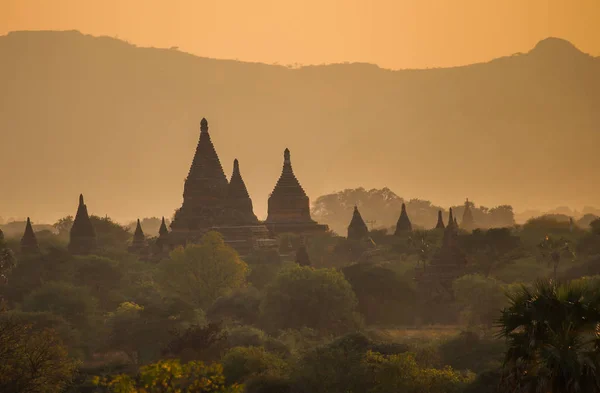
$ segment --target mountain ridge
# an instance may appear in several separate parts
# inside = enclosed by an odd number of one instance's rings
[[[467,66],[414,70],[389,70],[363,63],[306,66],[292,70],[284,66],[205,58],[171,49],[141,48],[114,38],[59,32],[19,32],[0,37],[0,57],[11,60],[0,64],[0,131],[11,136],[0,143],[4,146],[0,164],[4,169],[4,193],[0,193],[0,216],[36,216],[38,222],[74,212],[73,197],[84,191],[93,214],[108,214],[124,222],[140,216],[170,216],[180,205],[184,178],[190,166],[199,132],[199,119],[206,117],[223,166],[228,172],[235,157],[244,164],[244,177],[258,216],[265,217],[267,196],[278,177],[283,149],[290,147],[295,171],[311,199],[333,191],[361,186],[368,188],[389,187],[404,198],[420,197],[448,207],[467,198],[483,205],[513,204],[518,209],[594,205],[600,188],[591,181],[600,162],[592,146],[600,142],[597,131],[600,116],[594,108],[600,107],[600,61],[553,39],[519,56],[509,56]]]

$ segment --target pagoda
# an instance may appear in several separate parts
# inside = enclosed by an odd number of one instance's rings
[[[142,228],[140,220],[138,219],[131,246],[129,248],[130,252],[136,253],[140,253],[146,250],[147,246],[145,235]]]
[[[467,197],[465,204],[465,208],[463,214],[461,225],[463,229],[470,232],[471,231],[475,228],[475,224],[473,216],[471,209],[472,202],[469,202],[468,198]]]
[[[208,131],[208,121],[203,117],[200,127],[200,135],[193,161],[184,185],[183,200],[182,207],[176,211],[174,219],[171,224],[172,236],[177,243],[184,243],[188,241],[197,241],[209,228],[223,223],[228,186],[227,180]]]
[[[164,251],[169,248],[169,233],[165,220],[164,216],[163,215],[161,224],[159,230],[159,235],[156,241],[156,244],[160,251]]]
[[[350,223],[348,227],[348,231],[347,240],[361,240],[367,237],[369,232],[368,228],[363,219],[357,207],[358,206],[354,206],[354,210],[352,218]]]
[[[445,229],[445,227],[442,216],[442,212],[440,209],[438,212],[438,220],[435,229]]]
[[[288,233],[295,233],[302,234],[314,232],[324,232],[329,228],[325,225],[321,225],[312,220],[310,213],[309,199],[293,172],[290,151],[286,148],[284,152],[284,161],[281,175],[268,199],[268,216],[265,224],[273,234]]]
[[[33,230],[31,222],[28,216],[24,233],[20,243],[21,245],[21,252],[24,254],[30,254],[35,253],[39,251],[39,245],[35,234]]]
[[[198,242],[203,235],[209,231],[217,231],[221,233],[226,243],[233,247],[242,255],[246,254],[259,247],[275,247],[276,243],[270,236],[268,229],[258,221],[252,210],[252,203],[240,173],[238,160],[234,160],[234,168],[230,183],[226,178],[218,156],[210,137],[207,119],[202,119],[201,123],[199,140],[191,167],[184,186],[183,201],[182,207],[176,211],[171,227],[172,231],[169,235],[169,241],[171,245],[181,245]]]
[[[97,245],[96,233],[89,216],[87,208],[85,204],[83,195],[80,195],[78,209],[70,233],[69,251],[74,254],[88,254],[92,252],[96,249]]]
[[[396,226],[395,235],[398,236],[402,234],[402,233],[411,232],[412,230],[412,225],[406,211],[406,208],[405,203],[402,203],[401,212],[401,214],[399,218]]]

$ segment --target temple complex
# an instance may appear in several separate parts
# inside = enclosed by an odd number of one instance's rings
[[[354,206],[354,210],[352,218],[350,223],[348,227],[348,234],[347,236],[348,240],[353,240],[357,241],[368,237],[369,232],[368,228],[363,219],[357,207],[358,206]]]
[[[69,251],[74,254],[88,254],[95,250],[97,246],[96,232],[91,222],[86,205],[85,206],[83,195],[80,195],[78,209],[70,233]]]
[[[206,119],[202,119],[200,136],[193,161],[187,178],[185,182],[182,207],[176,211],[171,227],[172,231],[169,235],[169,242],[173,245],[182,245],[189,242],[196,243],[207,231],[217,231],[222,234],[226,243],[233,247],[242,255],[246,254],[257,248],[264,247],[276,247],[276,243],[271,237],[267,228],[259,222],[253,212],[252,203],[241,175],[239,167],[239,162],[235,159],[231,182],[227,180],[208,131],[208,123]]]
[[[399,218],[396,226],[395,235],[397,236],[403,233],[410,232],[412,231],[412,225],[406,211],[406,207],[404,202],[401,209],[401,214]]]
[[[24,254],[28,254],[35,253],[39,251],[39,247],[37,239],[32,227],[32,225],[29,217],[28,216],[24,233],[20,243],[21,247],[21,252]]]
[[[467,231],[471,231],[475,228],[475,224],[471,209],[471,204],[468,199],[466,199],[465,206],[465,211],[464,209],[461,225],[462,229],[466,230]]]
[[[435,229],[444,229],[445,227],[442,216],[442,212],[440,209],[438,212],[438,218],[437,223]]]
[[[268,216],[265,222],[272,234],[288,233],[305,234],[317,232],[324,232],[329,228],[325,225],[321,225],[312,220],[310,213],[309,199],[293,172],[290,151],[286,148],[284,152],[284,159],[282,172],[268,200]]]

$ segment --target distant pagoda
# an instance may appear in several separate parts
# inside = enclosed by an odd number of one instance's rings
[[[130,252],[139,253],[144,251],[147,247],[146,238],[142,228],[140,220],[138,219],[131,246],[129,247]]]
[[[465,202],[465,208],[463,214],[461,225],[462,229],[463,229],[470,232],[471,231],[475,228],[475,224],[473,216],[471,209],[472,202],[469,202],[468,197]]]
[[[156,241],[157,246],[161,249],[161,251],[169,247],[169,233],[165,220],[164,216],[163,215],[161,224],[159,230],[159,235]]]
[[[354,207],[353,215],[350,223],[348,227],[348,234],[347,236],[348,240],[353,240],[357,241],[368,237],[369,232],[368,228],[363,219],[356,205]]]
[[[28,216],[24,233],[20,243],[21,247],[21,253],[26,254],[30,254],[39,252],[39,245],[35,234],[33,230],[31,222]]]
[[[290,232],[292,233],[322,232],[328,229],[326,225],[319,225],[311,218],[310,211],[309,199],[293,172],[290,155],[290,151],[286,148],[284,152],[284,160],[282,172],[268,200],[268,216],[265,223],[271,232],[275,234]]]
[[[88,254],[94,251],[97,246],[97,242],[96,233],[89,216],[87,208],[85,204],[83,195],[80,195],[78,209],[70,233],[69,251],[74,254]]]
[[[405,203],[402,203],[401,214],[397,222],[395,233],[396,236],[403,234],[401,233],[411,232],[412,230],[412,225],[408,216],[406,209]]]
[[[228,215],[227,220],[230,225],[255,225],[259,222],[253,211],[253,204],[241,175],[239,167],[239,162],[236,158],[234,161],[231,179],[228,186],[227,195],[227,201]]]
[[[444,229],[445,227],[442,216],[442,212],[440,209],[438,212],[438,220],[435,229]]]
[[[231,183],[228,182],[213,144],[208,131],[208,123],[206,119],[202,119],[201,123],[199,140],[191,167],[184,186],[183,201],[182,207],[176,211],[171,227],[172,231],[169,235],[169,244],[174,245],[181,245],[198,242],[203,235],[209,231],[217,231],[222,234],[226,243],[233,247],[242,255],[252,252],[253,249],[263,247],[276,247],[276,242],[270,238],[268,229],[258,221],[252,210],[252,203],[240,173],[237,159],[234,163],[234,170],[232,174]]]

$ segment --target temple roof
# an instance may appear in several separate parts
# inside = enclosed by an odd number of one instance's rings
[[[299,196],[306,197],[306,194],[293,172],[291,161],[291,157],[289,149],[286,148],[284,152],[284,160],[282,172],[280,177],[274,188],[274,189],[271,195],[276,197],[281,196]]]
[[[201,122],[201,130],[198,143],[194,157],[184,188],[184,198],[186,193],[198,190],[208,190],[212,191],[223,192],[228,183],[219,159],[209,134],[208,129],[208,122],[203,118]]]
[[[79,200],[79,204],[77,212],[71,230],[71,237],[95,237],[96,235],[94,228],[89,217],[87,207],[84,202],[84,198],[81,193]]]
[[[31,222],[28,216],[24,234],[21,240],[21,247],[23,251],[27,251],[34,250],[38,248],[38,244],[36,236],[33,230]]]
[[[249,194],[246,187],[245,183],[241,176],[239,168],[239,161],[235,158],[233,166],[233,170],[230,182],[228,188],[228,196],[231,198],[250,198]]]
[[[444,229],[445,227],[442,216],[442,212],[440,209],[438,212],[438,220],[435,229]]]
[[[404,202],[401,209],[401,214],[398,220],[396,227],[396,231],[395,233],[396,235],[402,232],[408,232],[412,231],[412,225],[406,211],[406,207]]]
[[[348,239],[353,239],[357,240],[367,236],[368,234],[368,228],[363,219],[357,207],[358,206],[354,206],[354,210],[352,218],[350,223],[348,227]]]

